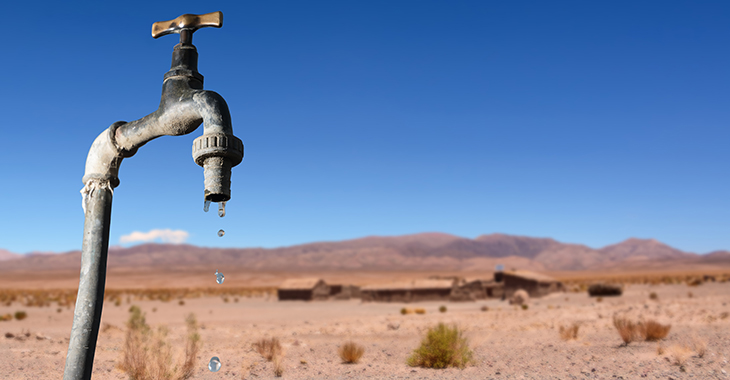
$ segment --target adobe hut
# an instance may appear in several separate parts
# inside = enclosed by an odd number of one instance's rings
[[[526,290],[530,297],[541,297],[550,293],[564,290],[563,284],[555,279],[549,276],[537,273],[526,271],[503,271],[504,293],[503,298],[510,298],[518,289],[522,289]]]
[[[470,279],[466,278],[459,281],[457,286],[454,287],[450,299],[453,301],[472,301],[495,297],[501,297],[503,293],[503,283],[497,283],[490,279]]]
[[[353,285],[343,285],[338,284],[334,285],[329,285],[330,292],[329,295],[331,299],[340,300],[348,300],[352,298],[360,298],[360,287]]]
[[[322,279],[312,278],[302,278],[300,279],[287,279],[277,290],[278,298],[280,301],[289,300],[303,300],[307,301],[316,300],[324,300],[328,299],[330,292],[329,286]]]
[[[433,300],[445,301],[449,300],[452,290],[455,286],[455,280],[427,279],[429,280],[417,280],[409,282],[404,282],[379,285],[371,285],[361,288],[361,297],[363,302],[413,302]]]

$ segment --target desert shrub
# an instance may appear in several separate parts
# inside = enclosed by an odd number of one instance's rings
[[[62,312],[62,308],[57,308],[56,312],[57,310],[57,313],[61,313]]]
[[[489,310],[489,307],[487,306],[482,306],[481,309],[481,311],[485,312]]]
[[[671,359],[671,363],[679,366],[684,365],[687,360],[691,355],[692,351],[687,347],[683,345],[682,346],[678,345],[672,345],[666,350]]]
[[[599,297],[596,298],[596,302],[600,302],[598,303],[602,302],[603,298],[599,296]]]
[[[626,318],[622,317],[614,316],[613,322],[614,326],[617,330],[625,345],[627,345],[638,337],[638,326]]]
[[[364,347],[352,341],[348,341],[341,346],[338,351],[340,357],[344,363],[358,363],[360,359],[363,355],[365,351]]]
[[[185,305],[185,301],[183,300],[179,300],[178,304],[181,306]]]
[[[665,353],[665,349],[660,342],[657,347],[657,355],[663,355]]]
[[[623,291],[622,287],[620,285],[600,283],[598,284],[593,284],[588,287],[589,296],[621,296]]]
[[[402,308],[400,311],[401,314],[403,315],[412,314],[413,312],[413,310],[408,308]]]
[[[522,304],[521,307],[523,310],[526,310],[530,307],[526,304]]]
[[[176,380],[189,379],[193,374],[197,355],[200,345],[200,337],[197,331],[197,323],[193,314],[188,315],[186,322],[187,327],[186,346],[182,363],[173,366],[172,345],[167,342],[168,328],[163,326],[154,331],[150,327],[146,322],[145,316],[138,306],[134,305],[129,309],[130,317],[127,323],[127,330],[124,343],[123,356],[117,367],[124,372],[133,380]]]
[[[253,348],[260,354],[268,361],[272,361],[273,358],[282,355],[282,347],[280,342],[278,338],[273,337],[271,338],[263,338],[253,344]]]
[[[561,339],[566,340],[572,340],[577,339],[578,334],[580,326],[580,324],[576,322],[575,322],[568,326],[561,326],[559,327],[559,331]]]
[[[414,310],[416,314],[424,314],[426,313],[425,309],[421,308],[417,308]]]
[[[719,319],[727,319],[730,314],[730,313],[726,312],[722,312],[719,317],[721,318]]]
[[[638,335],[647,341],[657,341],[665,338],[671,329],[671,325],[663,325],[653,320],[649,320],[639,324],[638,327]]]
[[[443,305],[439,307],[439,312],[444,313],[447,311],[447,307]]]
[[[0,321],[9,321],[13,319],[13,316],[10,314],[6,314],[1,316],[0,317]]]
[[[651,292],[649,295],[649,298],[652,300],[656,300],[654,301],[658,300],[658,296],[655,292]]]
[[[22,320],[26,318],[27,317],[27,313],[24,311],[16,311],[14,315],[14,316],[16,320]]]
[[[472,361],[472,352],[468,345],[468,341],[461,330],[456,326],[450,327],[440,322],[437,326],[428,329],[426,336],[422,341],[420,346],[414,350],[407,361],[408,365],[413,366],[419,366],[429,368],[441,368],[454,367],[463,368]]]

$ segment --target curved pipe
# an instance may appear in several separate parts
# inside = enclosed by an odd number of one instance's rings
[[[160,106],[156,111],[140,119],[128,123],[122,122],[115,123],[97,137],[92,146],[87,157],[85,174],[82,180],[86,184],[91,180],[110,181],[112,188],[119,186],[118,170],[123,158],[134,156],[139,147],[154,139],[165,135],[176,136],[191,133],[203,123],[204,127],[204,134],[217,133],[233,135],[230,113],[226,102],[220,95],[212,91],[194,88],[202,85],[197,79],[186,77],[171,77],[164,81]]]

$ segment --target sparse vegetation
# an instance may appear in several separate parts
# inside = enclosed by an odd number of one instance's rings
[[[579,322],[574,322],[568,326],[559,326],[559,332],[561,339],[566,340],[573,340],[577,339],[580,326]]]
[[[9,321],[13,319],[13,317],[10,313],[0,316],[0,321]]]
[[[654,301],[658,300],[658,296],[656,292],[652,292],[649,294],[649,298],[652,300],[656,300]]]
[[[484,312],[489,311],[489,307],[485,305],[486,306],[482,306],[481,308],[481,312],[482,311]]]
[[[441,368],[454,367],[463,368],[472,361],[473,354],[471,350],[468,346],[468,341],[461,330],[456,326],[448,326],[440,322],[437,326],[428,329],[426,336],[422,341],[419,347],[415,349],[407,361],[408,365],[413,366],[419,366],[429,368]]]
[[[443,305],[439,307],[439,312],[444,313],[447,311],[447,307]]]
[[[401,314],[403,315],[412,314],[413,312],[413,310],[408,308],[402,308],[400,311]]]
[[[185,301],[183,300],[179,300],[178,304],[181,306],[185,305]]]
[[[590,285],[587,289],[589,296],[618,296],[622,295],[623,290],[621,286],[616,284],[597,283],[599,284],[594,284]]]
[[[417,308],[414,310],[416,314],[425,314],[426,312],[426,310],[422,308]]]
[[[26,318],[27,317],[27,313],[24,311],[16,311],[14,315],[14,316],[16,320],[22,320]]]
[[[277,377],[281,377],[282,376],[284,372],[283,359],[281,355],[275,355],[272,360],[273,366],[274,375]]]
[[[530,307],[526,304],[522,304],[521,306],[522,310],[526,310]]]
[[[647,341],[657,341],[665,338],[668,334],[671,328],[671,325],[663,325],[653,320],[649,320],[638,324],[638,333],[640,337]]]
[[[688,292],[687,296],[689,297],[687,298],[693,298],[693,292]]]
[[[344,363],[353,364],[358,363],[365,351],[364,347],[352,341],[348,341],[343,344],[340,347],[338,351],[340,357]]]
[[[614,326],[617,330],[621,338],[624,342],[624,345],[628,345],[628,344],[636,339],[638,330],[636,324],[624,317],[614,316],[613,321]]]
[[[675,365],[681,366],[685,364],[688,358],[691,356],[692,352],[687,346],[681,345],[672,345],[666,350],[670,358],[671,363]]]
[[[601,297],[597,297],[596,300],[596,302],[600,302],[599,303],[603,301],[603,298]]]
[[[168,328],[162,325],[155,332],[147,323],[144,315],[139,307],[134,305],[129,309],[130,317],[128,321],[122,360],[116,367],[127,373],[131,380],[178,380],[189,379],[193,374],[197,355],[200,345],[200,337],[197,331],[197,323],[194,315],[190,314],[186,319],[187,331],[185,352],[181,363],[173,366],[172,346],[167,342]]]
[[[282,347],[279,339],[275,337],[270,338],[263,338],[253,344],[253,348],[260,354],[268,361],[272,361],[276,357],[281,356],[282,352]]]
[[[665,350],[661,343],[660,342],[657,346],[657,355],[663,355],[665,352]]]
[[[703,358],[707,351],[707,342],[699,337],[695,335],[692,339],[692,348],[695,352],[696,354],[699,358]]]

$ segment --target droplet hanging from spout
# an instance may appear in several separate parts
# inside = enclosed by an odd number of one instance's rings
[[[222,202],[219,202],[218,216],[220,217],[224,217],[226,215],[225,206],[226,202],[224,201],[220,201]]]
[[[205,200],[204,203],[204,212],[208,212],[209,210],[209,206],[210,208],[211,201],[207,200]]]

